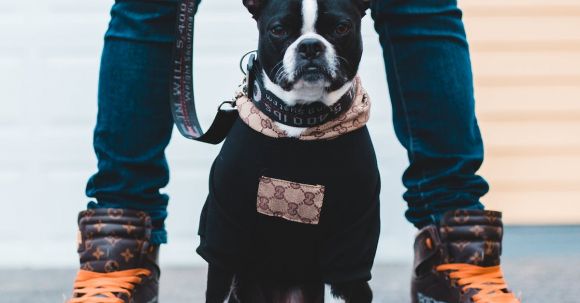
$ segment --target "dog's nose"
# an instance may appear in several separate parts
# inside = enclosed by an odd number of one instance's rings
[[[300,56],[306,59],[314,59],[321,56],[325,49],[325,45],[318,39],[308,38],[301,41],[298,46],[298,52]]]

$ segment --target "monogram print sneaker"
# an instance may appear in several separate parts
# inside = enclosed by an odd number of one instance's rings
[[[416,237],[414,247],[415,254],[412,284],[412,303],[520,303],[519,299],[508,289],[500,267],[500,259],[503,228],[500,212],[475,210],[459,210],[446,213],[438,226],[430,225],[421,229]]]
[[[158,303],[159,268],[157,264],[159,246],[150,246],[151,220],[145,212],[126,209],[89,209],[80,213],[78,221],[79,227],[79,245],[78,250],[81,265],[77,275],[72,296],[68,303]]]

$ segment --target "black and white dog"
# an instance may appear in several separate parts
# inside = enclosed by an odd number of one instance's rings
[[[198,252],[209,264],[207,302],[275,303],[279,302],[296,303],[324,302],[325,283],[331,286],[333,296],[348,302],[364,303],[373,301],[368,281],[377,246],[379,230],[379,197],[380,183],[374,150],[364,123],[353,117],[352,129],[337,123],[330,129],[341,135],[319,140],[300,140],[307,132],[316,137],[315,127],[332,123],[332,117],[345,117],[350,107],[366,105],[366,93],[361,102],[357,97],[362,95],[357,72],[362,53],[361,20],[369,4],[364,0],[242,0],[257,22],[259,33],[257,67],[253,71],[256,82],[247,84],[254,88],[248,106],[252,106],[248,113],[264,116],[252,127],[253,120],[244,116],[235,123],[212,167],[210,178],[210,192],[202,213],[200,228],[201,243]],[[269,135],[260,128],[275,129],[284,136]],[[280,106],[281,114],[271,106]],[[321,107],[331,110],[327,112],[318,111]],[[266,100],[272,104],[261,107]]]
[[[248,0],[243,2],[257,21],[260,34],[258,51],[259,61],[263,66],[265,88],[272,92],[290,106],[320,101],[329,106],[335,103],[352,85],[352,81],[357,72],[362,53],[362,42],[360,30],[360,21],[365,9],[363,0],[337,1],[284,1]],[[293,136],[299,135],[301,129],[284,128]]]

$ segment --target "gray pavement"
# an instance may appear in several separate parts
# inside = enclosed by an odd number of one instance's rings
[[[521,293],[525,303],[580,303],[580,260],[569,260],[559,259],[553,260],[534,258],[515,259],[511,258],[506,260],[504,269],[512,289]],[[75,273],[73,269],[35,270],[0,270],[0,302],[11,303],[36,303],[63,302],[65,297],[70,294],[71,284]],[[161,301],[175,303],[203,302],[203,297],[205,278],[205,267],[186,267],[180,268],[172,267],[163,269],[161,289]],[[409,264],[383,264],[375,267],[372,284],[375,294],[375,302],[409,302],[408,294],[409,290],[410,268]]]
[[[580,303],[580,226],[574,227],[506,227],[503,267],[511,288],[521,294],[524,303]],[[63,302],[65,297],[69,295],[75,272],[74,268],[67,269],[0,269],[0,303],[26,303]],[[164,267],[161,288],[161,302],[179,303],[194,302],[203,302],[203,295],[205,279],[205,267],[189,265]],[[375,293],[375,302],[409,302],[410,263],[383,263],[375,266],[371,283]]]

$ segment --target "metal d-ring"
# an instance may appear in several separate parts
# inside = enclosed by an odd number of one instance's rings
[[[253,50],[244,54],[241,58],[239,62],[239,67],[242,73],[243,73],[246,77],[247,73],[244,69],[243,64],[244,59],[249,55],[253,53],[257,53],[257,50]]]

